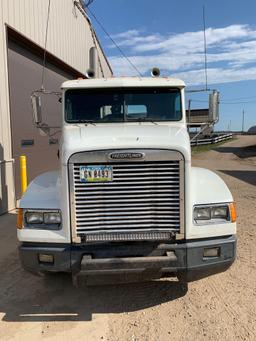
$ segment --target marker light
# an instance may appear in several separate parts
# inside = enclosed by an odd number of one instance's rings
[[[54,256],[51,254],[39,254],[38,257],[40,263],[52,263],[53,265],[54,261]]]
[[[203,257],[205,258],[209,258],[213,257],[211,258],[219,257],[220,255],[220,247],[214,247],[212,248],[205,248],[203,252]]]
[[[23,209],[19,208],[17,214],[17,227],[18,229],[22,229],[23,227]]]
[[[229,205],[230,219],[232,223],[236,222],[237,217],[236,210],[236,203],[234,202],[230,203]]]

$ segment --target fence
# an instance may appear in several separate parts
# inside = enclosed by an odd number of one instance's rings
[[[211,138],[203,139],[197,139],[193,141],[191,141],[191,146],[204,145],[211,144],[215,144],[222,141],[230,139],[234,136],[233,135],[232,133],[228,133],[230,134],[226,134],[217,136]]]

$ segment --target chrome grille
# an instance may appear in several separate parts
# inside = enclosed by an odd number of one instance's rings
[[[75,162],[70,165],[70,169],[73,183],[73,193],[71,199],[73,203],[73,217],[72,222],[74,225],[73,230],[76,234],[76,236],[81,237],[88,233],[103,231],[107,232],[120,231],[126,232],[133,231],[167,231],[180,232],[181,222],[181,196],[183,196],[180,180],[181,178],[181,160],[151,161],[111,162],[105,159],[106,162]],[[113,182],[86,183],[80,182],[80,166],[99,165],[111,165],[113,168]]]

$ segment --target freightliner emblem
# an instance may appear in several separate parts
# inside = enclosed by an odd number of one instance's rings
[[[108,155],[110,159],[114,160],[135,159],[142,159],[146,156],[145,155],[144,153],[136,152],[116,152]]]

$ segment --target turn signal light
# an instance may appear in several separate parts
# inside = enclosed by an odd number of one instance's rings
[[[230,219],[232,223],[236,222],[237,217],[236,210],[236,204],[237,203],[233,202],[229,204],[230,215]]]
[[[19,208],[18,210],[17,217],[17,227],[18,229],[22,229],[23,227],[23,209]]]

